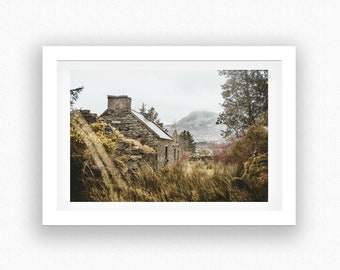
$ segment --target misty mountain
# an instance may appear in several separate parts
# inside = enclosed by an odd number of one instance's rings
[[[218,114],[214,112],[204,111],[194,111],[177,122],[176,125],[177,132],[179,133],[184,130],[189,131],[193,136],[196,142],[210,142],[214,141],[217,142],[222,140],[221,130],[225,129],[225,125],[217,125],[216,123],[218,116]],[[173,129],[172,125],[167,125],[166,127],[169,131],[171,135]]]

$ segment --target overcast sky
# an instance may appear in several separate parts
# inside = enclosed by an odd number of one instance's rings
[[[138,110],[144,102],[149,109],[152,105],[156,109],[162,122],[166,124],[171,124],[179,120],[187,115],[191,112],[200,110],[217,112],[218,114],[222,110],[220,104],[223,101],[221,95],[221,84],[225,83],[225,78],[219,76],[217,70],[137,70],[105,71],[75,70],[71,72],[71,88],[83,86],[85,87],[76,104],[76,108],[90,109],[91,111],[100,115],[107,107],[107,95],[127,95],[132,98],[132,108]]]

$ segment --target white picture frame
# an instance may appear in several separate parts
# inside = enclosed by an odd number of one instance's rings
[[[42,190],[43,210],[42,225],[296,225],[296,219],[296,91],[296,49],[292,46],[44,46],[43,51],[43,168]],[[70,89],[69,72],[74,69],[86,69],[107,68],[112,63],[117,68],[117,63],[131,63],[135,62],[143,65],[164,68],[170,62],[181,68],[244,69],[269,69],[269,202],[212,202],[208,203],[200,202],[171,203],[121,202],[70,202],[69,127],[69,93],[62,89]]]

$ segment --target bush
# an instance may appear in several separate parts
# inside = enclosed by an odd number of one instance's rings
[[[261,125],[257,124],[250,127],[247,131],[244,136],[234,143],[232,150],[233,161],[237,164],[239,171],[241,171],[245,162],[251,157],[259,154],[268,153],[268,132],[266,128]]]
[[[214,162],[221,162],[225,164],[235,163],[234,162],[234,157],[233,159],[232,149],[233,143],[222,143],[224,144],[219,144],[214,146],[213,155],[212,157]]]
[[[268,201],[268,154],[267,153],[258,155],[249,159],[244,165],[244,170],[241,177],[248,186],[252,201]]]

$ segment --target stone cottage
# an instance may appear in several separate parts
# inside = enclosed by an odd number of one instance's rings
[[[107,123],[116,128],[127,138],[133,139],[151,147],[157,152],[157,168],[161,168],[167,165],[172,164],[182,158],[182,152],[177,141],[177,137],[176,134],[172,137],[164,131],[161,127],[145,118],[141,113],[131,109],[131,98],[127,96],[116,96],[108,95],[108,106],[101,116]]]

